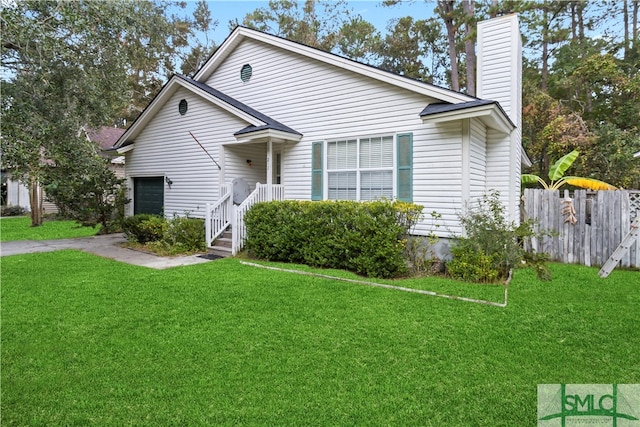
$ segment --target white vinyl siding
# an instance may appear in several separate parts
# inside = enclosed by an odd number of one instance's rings
[[[508,196],[510,189],[510,182],[509,178],[510,174],[510,137],[492,129],[487,129],[487,152],[486,156],[487,168],[486,191],[496,190],[500,192],[501,199],[505,204],[508,203]]]
[[[480,198],[485,193],[486,177],[486,126],[478,119],[471,119],[470,142],[470,161],[469,168],[470,190],[470,197],[472,200]]]
[[[283,181],[287,199],[311,200],[311,144],[315,141],[327,141],[338,135],[346,140],[368,135],[379,135],[402,131],[413,132],[415,141],[424,140],[425,126],[418,115],[424,107],[435,99],[377,81],[294,54],[254,40],[245,40],[232,52],[207,81],[209,85],[304,134],[302,141],[285,145],[283,155]],[[237,76],[242,66],[250,61],[254,72],[251,80],[244,85]]]
[[[135,140],[134,149],[126,153],[126,173],[128,185],[131,189],[134,177],[166,176],[172,181],[171,187],[165,184],[164,193],[165,200],[164,211],[166,216],[181,215],[188,214],[193,217],[204,218],[205,204],[214,202],[219,198],[220,172],[217,167],[189,133],[191,132],[217,162],[221,163],[221,144],[235,141],[232,134],[248,124],[184,89],[179,89],[142,131]],[[178,104],[181,99],[186,99],[189,106],[187,114],[182,117],[178,111]],[[133,214],[131,202],[128,206],[129,214]],[[131,191],[127,197],[132,198]]]
[[[392,199],[394,194],[393,182],[393,152],[394,140],[393,136],[380,136],[355,139],[331,141],[327,141],[327,162],[328,200],[372,200],[385,198]]]

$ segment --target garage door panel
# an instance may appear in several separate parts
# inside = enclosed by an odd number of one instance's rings
[[[143,213],[159,215],[163,215],[164,197],[164,181],[163,177],[138,177],[134,179],[134,214],[138,214]]]

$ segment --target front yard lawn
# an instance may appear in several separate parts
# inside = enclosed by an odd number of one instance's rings
[[[76,222],[72,220],[45,220],[41,226],[36,227],[32,227],[30,217],[5,217],[0,220],[0,241],[29,240],[42,240],[59,239],[94,236],[100,230],[99,226],[94,228],[81,226]]]
[[[509,290],[509,306],[500,308],[250,267],[231,259],[160,271],[123,264],[75,251],[2,257],[1,415],[3,425],[259,425],[320,425],[523,426],[536,424],[536,387],[543,383],[640,383],[640,274],[615,270],[607,280],[598,279],[597,268],[552,264],[553,282],[539,282],[531,271],[517,270]],[[449,282],[453,289],[465,285]],[[437,284],[442,292],[447,281]],[[429,277],[421,285],[428,289]]]

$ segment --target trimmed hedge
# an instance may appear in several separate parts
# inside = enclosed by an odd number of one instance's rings
[[[313,202],[303,201],[275,201],[255,204],[246,214],[247,239],[246,246],[252,255],[265,260],[308,264],[316,267],[346,269],[370,277],[394,277],[408,272],[403,253],[406,235],[411,224],[406,217],[416,219],[422,210],[422,206],[400,202],[378,201],[370,202],[334,201]]]

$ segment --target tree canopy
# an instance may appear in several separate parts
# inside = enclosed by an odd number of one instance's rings
[[[2,69],[2,99],[0,108],[2,167],[10,170],[13,176],[27,183],[32,190],[47,180],[47,172],[53,167],[63,167],[65,159],[76,153],[86,153],[87,138],[82,138],[84,129],[125,122],[136,117],[174,70],[181,52],[188,48],[188,38],[192,35],[191,22],[168,14],[169,2],[132,1],[54,1],[27,0],[2,4],[0,20],[2,35],[1,53]],[[32,219],[34,224],[40,223],[38,199],[32,196]],[[88,158],[87,168],[94,164]]]

